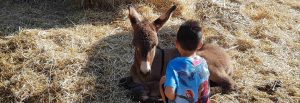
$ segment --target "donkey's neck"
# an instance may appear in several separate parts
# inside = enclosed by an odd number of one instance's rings
[[[165,75],[166,67],[169,61],[175,58],[180,56],[180,54],[176,48],[162,49],[159,47],[157,47],[154,60],[151,67],[151,78],[155,79],[160,80],[161,77]]]
[[[153,62],[151,66],[151,79],[156,80],[160,80],[160,79],[162,76],[164,72],[163,70],[164,62],[164,50],[159,47],[156,48],[155,56]]]

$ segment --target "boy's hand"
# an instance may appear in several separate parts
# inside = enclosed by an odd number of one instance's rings
[[[165,103],[166,103],[167,98],[169,100],[174,100],[175,98],[175,91],[172,87],[166,86],[168,87],[164,87],[164,85],[162,84],[164,84],[166,80],[166,76],[162,76],[164,77],[161,77],[160,84],[160,93],[164,102]]]
[[[159,84],[160,88],[159,86],[161,96],[164,103],[166,103],[166,98],[164,92],[164,84],[166,80],[166,77],[164,76],[162,77],[161,78]]]
[[[162,76],[160,80],[160,84],[163,84],[166,80],[166,76]]]

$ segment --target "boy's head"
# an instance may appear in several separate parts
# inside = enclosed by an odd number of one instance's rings
[[[191,20],[189,20],[187,21],[181,25],[178,31],[177,36],[176,44],[181,48],[186,51],[194,51],[201,48],[202,44],[202,31],[201,33],[202,27],[201,29],[200,25],[198,21]]]

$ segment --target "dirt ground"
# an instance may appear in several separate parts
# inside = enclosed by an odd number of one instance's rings
[[[119,78],[129,76],[129,70],[133,62],[132,29],[127,16],[128,12],[125,4],[118,4],[113,10],[89,9],[77,8],[70,6],[63,2],[52,2],[48,1],[35,3],[14,2],[19,0],[17,0],[1,0],[0,5],[0,103],[20,102],[41,103],[39,102],[54,103],[86,102],[99,103],[131,103],[133,102],[128,95],[129,91],[118,86]],[[169,48],[174,47],[176,33],[180,24],[186,20],[191,19],[195,19],[200,20],[204,30],[205,38],[205,42],[219,45],[227,50],[231,57],[233,66],[235,70],[233,77],[239,87],[238,91],[223,94],[216,89],[211,98],[212,102],[223,102],[227,103],[248,102],[252,102],[267,103],[271,102],[288,103],[300,103],[300,0],[190,0],[187,2],[183,0],[170,0],[170,2],[163,2],[159,0],[148,0],[148,2],[137,2],[133,4],[142,15],[150,20],[154,20],[174,3],[179,7],[174,15],[166,24],[158,34],[160,46],[164,48]]]

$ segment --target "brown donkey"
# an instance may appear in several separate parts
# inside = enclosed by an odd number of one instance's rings
[[[157,31],[163,26],[170,17],[175,10],[176,6],[171,7],[167,12],[159,17],[159,18],[152,22],[150,22],[147,20],[142,20],[142,18],[132,6],[129,6],[129,18],[134,31],[133,34],[133,38],[132,43],[135,49],[134,59],[134,63],[132,66],[131,70],[131,74],[133,82],[140,85],[138,88],[143,88],[137,90],[136,95],[143,101],[145,101],[150,99],[152,99],[148,97],[158,97],[159,95],[159,91],[158,87],[159,85],[159,81],[162,76],[161,70],[155,69],[150,69],[153,68],[157,68],[157,65],[161,65],[162,57],[163,56],[156,53],[161,51],[157,49],[158,41]],[[155,62],[153,62],[155,56],[156,58]]]
[[[174,58],[180,56],[178,52],[175,48],[169,49],[162,49],[157,47],[158,43],[158,39],[157,32],[170,17],[175,10],[176,6],[171,7],[167,12],[151,23],[147,20],[143,20],[137,12],[132,6],[129,6],[129,18],[134,31],[132,43],[135,49],[134,59],[134,63],[131,68],[131,76],[126,79],[122,79],[121,82],[126,80],[125,87],[130,88],[133,93],[137,98],[134,98],[143,102],[152,102],[156,101],[160,97],[159,90],[159,80],[165,73],[166,66],[169,61]],[[229,75],[232,73],[232,70],[229,63],[230,59],[228,55],[222,48],[213,45],[205,44],[201,50],[199,50],[198,54],[205,58],[207,61],[211,76],[210,75],[210,80],[218,85],[222,86],[225,89],[233,89],[235,84]]]

